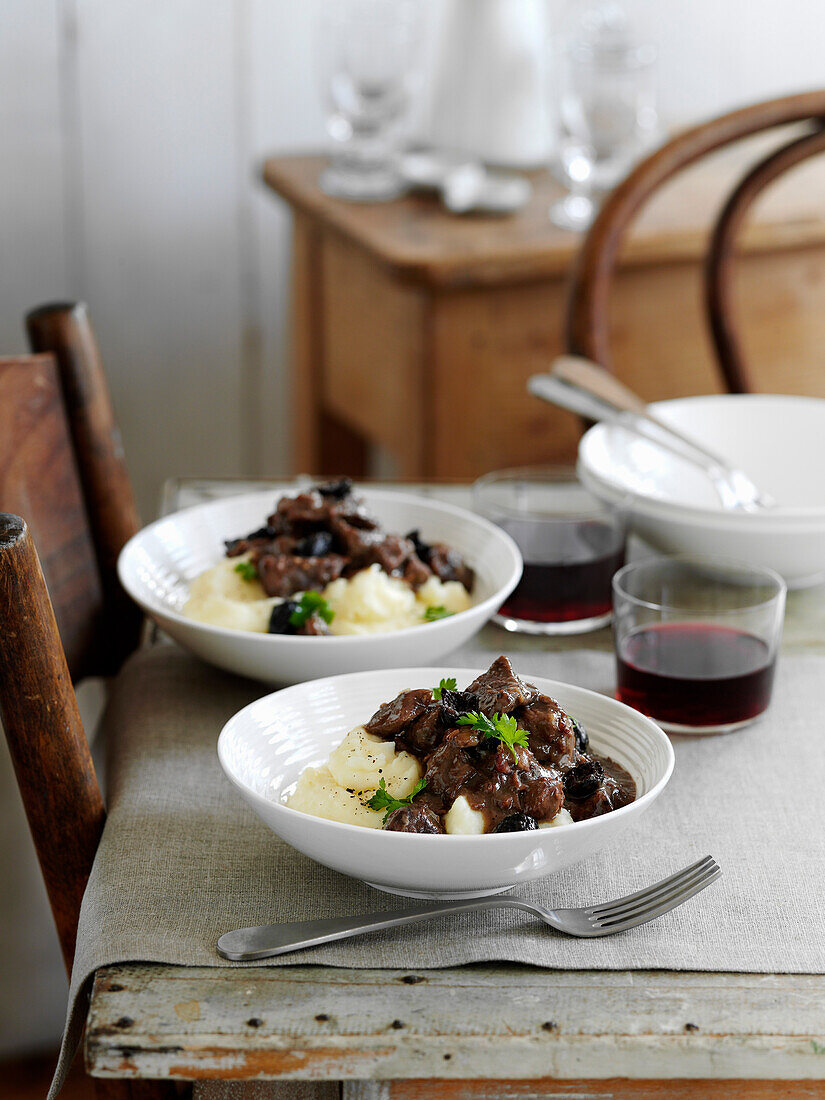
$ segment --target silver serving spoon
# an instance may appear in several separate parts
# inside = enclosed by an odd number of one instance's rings
[[[733,467],[724,459],[650,412],[642,399],[602,367],[584,358],[563,355],[554,361],[549,374],[533,375],[528,382],[528,390],[536,396],[593,420],[615,423],[701,468],[710,479],[724,508],[754,512],[774,507],[776,503],[769,495],[762,492],[744,472]]]

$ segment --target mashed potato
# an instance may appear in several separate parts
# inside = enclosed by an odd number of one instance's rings
[[[191,584],[189,597],[183,609],[183,614],[195,620],[217,626],[249,631],[267,632],[272,607],[282,602],[279,598],[267,598],[259,579],[246,580],[236,570],[237,564],[247,558],[227,558],[198,576]]]
[[[452,614],[469,608],[472,600],[463,585],[455,581],[443,582],[433,575],[416,593],[404,580],[388,576],[377,563],[347,579],[342,578],[328,584],[322,594],[335,614],[330,630],[333,635],[383,633],[422,624],[427,607],[442,607]],[[282,602],[279,598],[266,596],[258,579],[245,580],[235,569],[246,557],[224,560],[195,579],[191,584],[189,597],[183,609],[183,614],[200,622],[247,631],[266,632],[273,606]]]
[[[454,581],[443,583],[434,575],[416,592],[403,580],[389,576],[376,564],[348,579],[341,579],[331,582],[322,593],[336,615],[330,627],[332,634],[358,634],[386,632],[420,624],[428,607],[444,607],[450,614],[466,610],[471,604],[469,594],[460,583]]]
[[[388,793],[397,799],[409,797],[423,773],[422,765],[416,757],[404,751],[397,751],[393,743],[370,734],[360,725],[350,731],[323,766],[306,768],[299,777],[294,790],[286,801],[286,805],[302,812],[330,820],[378,829],[382,828],[385,811],[372,810],[366,805],[383,779]],[[484,832],[485,820],[482,813],[472,808],[464,795],[459,795],[443,819],[447,835],[479,835]],[[571,823],[573,819],[566,809],[561,809],[553,820],[540,823],[539,829]]]
[[[375,828],[382,828],[384,812],[372,810],[365,805],[376,791],[383,777],[389,795],[398,798],[408,797],[423,774],[422,766],[415,757],[404,751],[396,751],[394,744],[369,734],[362,726],[351,730],[323,766],[304,769],[286,803],[291,808],[329,820]]]

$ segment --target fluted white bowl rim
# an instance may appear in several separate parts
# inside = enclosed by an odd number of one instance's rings
[[[310,818],[315,826],[329,830],[333,835],[360,838],[364,844],[408,842],[402,838],[416,837],[416,843],[457,846],[522,844],[526,835],[536,842],[541,836],[535,832],[470,835],[414,834],[382,830],[320,818],[289,807],[279,800],[261,795],[235,773],[229,758],[229,743],[239,730],[249,726],[257,711],[272,708],[328,685],[346,694],[347,688],[372,678],[378,687],[385,680],[388,686],[375,694],[391,698],[405,687],[426,686],[435,676],[454,676],[459,683],[470,682],[482,673],[484,669],[445,668],[440,665],[400,669],[387,669],[332,676],[287,687],[252,702],[232,716],[224,726],[218,738],[217,751],[220,764],[228,778],[244,795],[253,807],[264,809],[267,814],[286,815],[285,821]],[[663,764],[649,789],[628,805],[601,816],[558,826],[551,830],[556,841],[563,835],[581,835],[589,829],[606,827],[610,820],[617,822],[646,808],[659,797],[671,777],[675,763],[675,754],[669,737],[652,719],[609,696],[571,684],[542,677],[524,676],[542,692],[554,698],[571,694],[594,701],[608,713],[612,712],[625,714],[637,730],[646,732],[652,743],[663,749]],[[351,728],[367,721],[369,714],[353,714],[349,725],[329,737],[328,754]],[[297,780],[300,770],[279,788],[280,795]],[[616,762],[626,767],[626,761],[617,758]],[[309,762],[303,767],[318,766]]]

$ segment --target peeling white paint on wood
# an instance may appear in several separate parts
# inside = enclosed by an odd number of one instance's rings
[[[195,1079],[213,1076],[322,1079],[485,1078],[698,1078],[825,1079],[825,977],[655,972],[555,972],[500,965],[418,972],[322,968],[250,969],[175,968],[134,964],[105,969],[96,979],[86,1037],[88,1066],[93,1075]],[[197,1001],[201,1009],[198,1019],[183,1020],[172,1006]],[[117,1025],[127,1013],[131,1025],[125,1030]]]

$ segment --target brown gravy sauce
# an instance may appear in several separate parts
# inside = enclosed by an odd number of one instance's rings
[[[615,781],[624,797],[623,805],[635,801],[637,796],[637,785],[631,774],[622,766],[608,757],[595,753],[589,753],[592,757],[601,763],[606,775]]]

